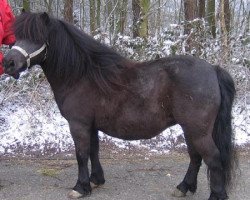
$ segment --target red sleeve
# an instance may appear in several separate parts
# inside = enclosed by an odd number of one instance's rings
[[[3,36],[4,36],[4,32],[3,28],[2,23],[0,23],[0,46],[2,44]],[[0,52],[0,75],[4,73],[4,71],[2,66],[2,62],[3,56],[2,52]],[[2,17],[0,12],[0,22],[2,21]]]
[[[9,5],[6,2],[5,11],[4,9],[5,13],[5,14],[2,19],[3,21],[4,36],[3,37],[2,43],[7,45],[12,44],[15,42],[15,36],[12,30],[12,26],[14,22],[15,18]]]
[[[0,47],[1,45],[4,37],[4,33],[3,24],[1,23],[2,19],[1,12],[0,13]]]
[[[4,70],[2,66],[3,55],[0,51],[0,74],[1,76],[4,72]]]

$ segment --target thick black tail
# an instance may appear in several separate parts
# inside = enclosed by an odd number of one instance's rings
[[[234,82],[230,74],[220,67],[215,65],[215,67],[217,74],[221,95],[221,102],[218,114],[215,123],[213,133],[213,138],[217,147],[220,152],[223,169],[225,173],[225,182],[226,186],[230,186],[232,178],[235,174],[236,167],[237,161],[235,150],[234,139],[234,135],[232,129],[232,118],[231,116],[232,106],[234,99],[235,93],[235,89]]]

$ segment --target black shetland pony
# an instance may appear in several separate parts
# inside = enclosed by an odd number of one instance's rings
[[[105,183],[104,174],[99,159],[99,151],[98,130],[102,131],[111,136],[129,140],[146,139],[154,137],[168,127],[179,124],[183,129],[190,157],[190,164],[184,179],[176,188],[174,195],[179,197],[184,196],[189,191],[195,193],[197,186],[197,175],[203,159],[209,171],[211,193],[208,200],[223,200],[228,198],[226,190],[230,183],[235,164],[235,154],[231,124],[231,112],[235,91],[233,80],[227,72],[218,66],[213,66],[203,60],[189,56],[176,56],[159,59],[153,61],[137,63],[123,57],[108,47],[96,41],[75,27],[63,21],[49,17],[46,13],[23,13],[17,18],[14,26],[17,42],[5,58],[4,62],[5,72],[18,79],[20,72],[35,64],[41,65],[54,93],[55,99],[62,115],[67,119],[75,145],[76,155],[79,170],[77,183],[69,194],[70,198],[82,197],[91,193],[91,184],[100,185]],[[88,164],[89,158],[91,162],[91,172],[89,175]]]

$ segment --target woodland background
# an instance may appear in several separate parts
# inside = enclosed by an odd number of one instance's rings
[[[9,0],[15,15],[20,14],[22,9],[34,12],[46,12],[55,17],[68,21],[107,45],[116,50],[126,57],[135,60],[150,60],[161,57],[178,54],[188,54],[202,58],[213,64],[218,64],[229,71],[233,77],[236,84],[237,93],[233,113],[237,144],[246,147],[250,142],[250,1],[246,0],[73,0]],[[62,119],[56,106],[50,88],[44,75],[39,67],[35,67],[23,74],[21,78],[17,81],[5,75],[0,78],[0,153],[27,153],[35,151],[45,152],[59,152],[72,148],[72,143],[66,121]],[[179,126],[174,128],[148,142],[142,141],[136,144],[147,146],[157,149],[163,148],[168,149],[183,146],[184,142]],[[132,143],[114,140],[100,133],[101,140],[118,143],[125,147],[133,145]],[[2,51],[8,51],[8,47],[3,47]]]

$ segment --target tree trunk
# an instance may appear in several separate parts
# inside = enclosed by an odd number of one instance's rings
[[[48,13],[51,15],[53,14],[52,11],[52,0],[44,0],[44,2],[47,8]]]
[[[140,4],[140,0],[132,0],[132,4],[133,18],[133,36],[134,38],[139,37],[139,33],[140,17],[141,9]]]
[[[184,30],[184,34],[187,35],[186,43],[185,48],[186,52],[187,52],[191,53],[193,49],[195,49],[194,40],[195,42],[194,34],[195,33],[191,32],[193,23],[192,22],[197,16],[197,1],[193,0],[184,0],[184,9],[185,21]],[[199,51],[197,48],[196,50]]]
[[[117,32],[119,33],[124,34],[125,29],[125,25],[127,17],[128,7],[128,0],[122,0],[119,8],[120,8],[119,10],[120,12],[118,24],[117,27],[118,25]]]
[[[226,18],[229,17],[224,15],[229,12],[225,10],[229,8],[225,5],[229,2],[226,0],[221,0],[220,3],[220,18],[221,36],[221,46],[222,50],[221,53],[221,57],[223,62],[227,62],[229,58],[230,51],[229,46],[229,34],[227,24],[228,22]]]
[[[100,28],[101,24],[101,19],[100,21],[101,17],[101,0],[97,0],[97,4],[96,7],[97,5],[96,12],[96,24],[97,28]]]
[[[197,14],[196,9],[197,8],[196,1],[194,0],[184,0],[184,7],[185,21],[186,23],[185,24],[184,33],[186,34],[190,34],[191,28],[189,21],[191,21],[195,19],[196,17],[196,12]]]
[[[215,0],[208,0],[207,3],[207,18],[211,33],[214,39],[215,37],[216,39],[216,32],[215,17]]]
[[[161,9],[162,11],[161,6],[161,0],[158,0],[158,5],[156,19],[156,34],[158,38],[159,38],[161,31],[162,27],[161,23],[162,25],[162,21],[161,17],[162,19],[161,13]]]
[[[30,0],[23,0],[23,9],[28,12],[30,12]]]
[[[115,29],[114,24],[114,8],[113,1],[109,0],[107,3],[108,17],[109,31],[110,35],[110,39],[111,39],[114,32],[114,27]]]
[[[64,20],[68,22],[73,24],[73,0],[64,0],[64,8],[63,12]]]
[[[150,4],[150,0],[134,0],[132,1],[133,19],[133,37],[141,37],[145,39],[147,38],[148,34],[148,15]]]
[[[89,4],[90,10],[89,9],[90,19],[90,30],[92,35],[96,34],[95,33],[96,27],[96,15],[95,10],[96,12],[95,0],[89,0]]]
[[[231,25],[231,11],[229,3],[229,0],[224,0],[224,10],[225,16],[224,14],[225,18],[225,26],[228,34],[230,33]]]
[[[141,12],[140,23],[141,21],[139,29],[139,34],[141,38],[147,39],[148,35],[148,15],[150,4],[150,0],[140,0]]]
[[[246,22],[246,27],[245,28],[244,35],[245,35],[250,32],[250,11],[248,11]]]
[[[85,27],[85,0],[81,0],[80,7],[80,25],[82,29],[83,31]]]
[[[198,8],[198,17],[200,18],[204,18],[205,16],[205,0],[199,0],[198,5],[199,3]]]

